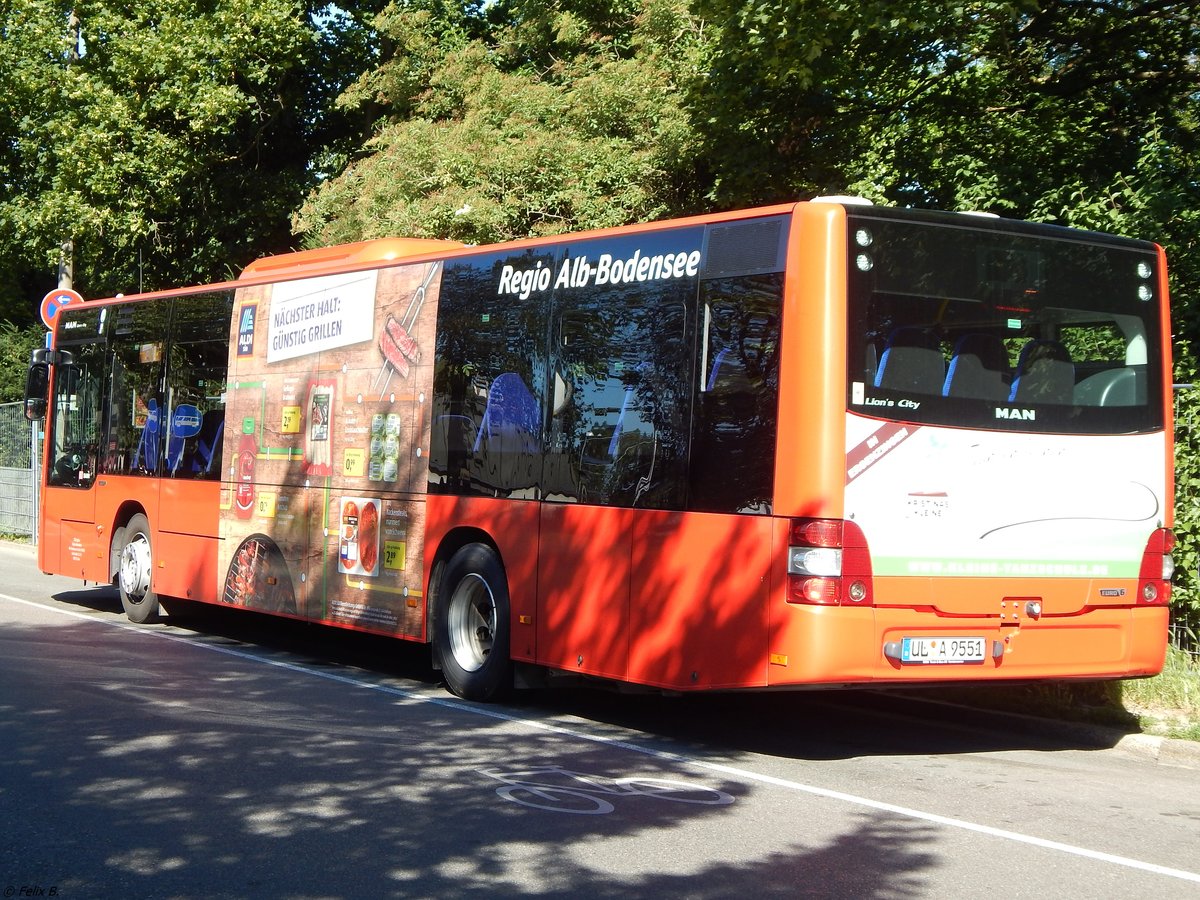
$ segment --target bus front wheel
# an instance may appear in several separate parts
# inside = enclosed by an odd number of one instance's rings
[[[487,545],[474,543],[460,548],[450,559],[443,570],[438,592],[437,609],[434,626],[434,642],[447,686],[455,694],[468,700],[485,701],[497,699],[512,686],[509,631],[509,600],[504,569],[495,551]]]
[[[123,608],[128,618],[135,623],[142,624],[152,620],[158,614],[159,602],[157,595],[150,587],[153,560],[150,530],[146,517],[139,513],[131,518],[125,528],[125,542],[121,551],[118,575],[118,584]]]

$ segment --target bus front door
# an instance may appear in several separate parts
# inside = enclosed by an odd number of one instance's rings
[[[42,533],[39,540],[39,556],[43,570],[75,576],[88,580],[107,581],[107,546],[101,549],[95,524],[100,382],[97,369],[85,347],[72,364],[58,367],[55,372],[54,391],[47,427],[50,433],[45,449],[45,486],[42,505]]]

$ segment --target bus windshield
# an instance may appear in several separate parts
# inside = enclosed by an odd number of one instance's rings
[[[1157,252],[1151,244],[1025,224],[1018,229],[1003,220],[938,215],[918,220],[896,218],[893,210],[863,210],[849,218],[849,287],[848,408],[857,413],[916,423],[1031,432],[1112,434],[1148,432],[1163,428],[1160,305]]]
[[[64,312],[62,329],[57,337],[56,346],[70,354],[70,363],[59,367],[54,386],[53,414],[49,422],[51,456],[48,462],[47,479],[50,485],[89,488],[96,474],[101,440],[104,348],[103,338],[104,308],[72,309],[69,318]]]

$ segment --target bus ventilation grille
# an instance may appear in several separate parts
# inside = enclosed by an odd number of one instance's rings
[[[710,279],[783,272],[788,218],[780,216],[759,220],[710,226],[705,235],[705,262],[701,278]]]

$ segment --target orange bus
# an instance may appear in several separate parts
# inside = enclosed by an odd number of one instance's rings
[[[30,370],[27,414],[47,418],[39,562],[44,571],[117,584],[129,618],[142,623],[176,600],[225,604],[428,643],[451,692],[482,700],[539,675],[568,673],[674,691],[1144,676],[1160,671],[1166,646],[1172,543],[1173,450],[1167,279],[1163,251],[1152,243],[1000,218],[883,208],[836,198],[489,246],[395,238],[259,259],[234,282],[64,306]]]

